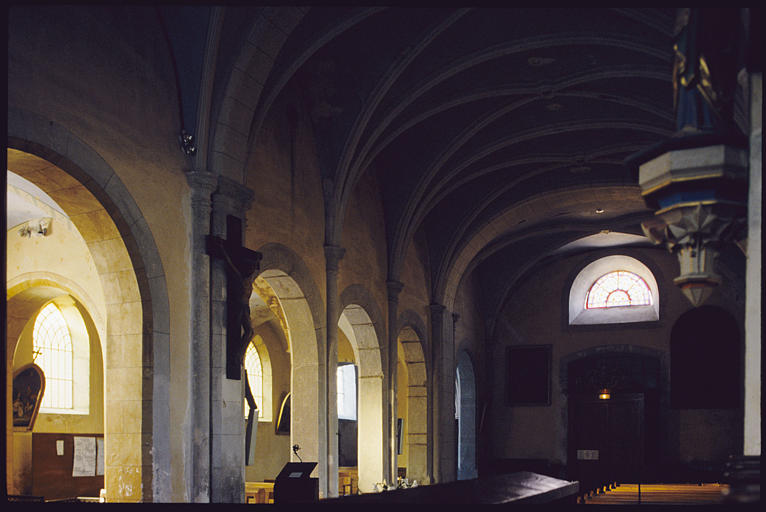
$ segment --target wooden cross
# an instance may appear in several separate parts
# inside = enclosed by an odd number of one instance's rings
[[[231,215],[227,215],[226,239],[211,235],[206,236],[207,248],[207,253],[211,256],[223,259],[226,263],[227,288],[226,303],[226,329],[227,333],[226,354],[226,375],[228,379],[241,380],[241,374],[240,370],[248,344],[253,335],[253,331],[250,321],[249,299],[252,292],[253,282],[259,273],[260,267],[261,254],[243,247],[240,241],[242,237],[242,219]]]

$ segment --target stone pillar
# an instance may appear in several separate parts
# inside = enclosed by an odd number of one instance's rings
[[[397,388],[398,342],[399,327],[398,322],[398,297],[404,285],[400,281],[390,280],[386,282],[388,301],[388,331],[387,370],[385,374],[387,379],[387,396],[384,420],[387,426],[385,438],[388,456],[384,457],[384,473],[390,483],[395,483],[397,478],[398,463],[397,456],[397,402],[396,398]]]
[[[208,502],[210,497],[210,446],[209,442],[210,428],[210,385],[210,261],[206,249],[206,237],[210,230],[211,196],[217,185],[217,174],[201,171],[195,171],[186,173],[187,181],[191,188],[191,259],[189,268],[190,296],[190,342],[188,383],[189,381],[188,412],[185,422],[184,460],[187,461],[185,499],[191,502]]]
[[[430,304],[431,318],[431,340],[434,381],[433,386],[434,407],[433,412],[433,429],[434,449],[433,458],[434,464],[433,473],[437,483],[442,483],[456,480],[454,401],[454,336],[452,323],[446,313],[445,306],[438,304]]]
[[[762,241],[762,79],[762,73],[752,73],[750,77],[750,138],[749,161],[748,224],[746,274],[745,349],[744,455],[761,456],[761,327],[761,312],[763,292],[763,278],[761,269],[762,257],[761,247]]]
[[[227,353],[227,282],[226,263],[217,257],[212,263],[211,278],[210,383],[210,456],[211,462],[210,501],[218,503],[244,503],[245,463],[243,401],[243,380],[231,380],[226,377]],[[227,216],[232,215],[242,219],[241,239],[232,241],[239,245],[244,239],[246,213],[253,199],[253,192],[236,182],[222,176],[218,180],[218,188],[213,196],[212,209],[211,234],[223,238],[227,237]]]
[[[336,246],[325,246],[326,272],[326,301],[327,305],[326,356],[327,409],[326,416],[328,424],[327,433],[327,442],[326,489],[321,489],[322,482],[320,478],[320,492],[325,497],[335,497],[339,495],[338,482],[338,427],[337,404],[337,367],[338,321],[340,317],[340,308],[338,288],[338,280],[339,264],[345,253],[343,248]]]

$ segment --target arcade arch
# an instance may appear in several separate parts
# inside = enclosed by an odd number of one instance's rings
[[[95,274],[104,296],[91,311],[101,334],[105,379],[104,397],[105,466],[104,485],[108,501],[167,501],[170,496],[169,412],[164,405],[168,403],[168,387],[157,384],[169,379],[169,329],[167,315],[168,300],[162,267],[152,234],[130,194],[114,171],[90,148],[60,126],[27,113],[9,109],[8,169],[38,187],[60,205],[83,240],[93,260]],[[14,454],[10,454],[6,463],[12,468]],[[10,440],[11,429],[6,421],[6,437]],[[60,154],[49,148],[62,148]],[[131,422],[122,421],[126,417],[134,418]]]
[[[383,408],[384,400],[383,375],[379,337],[376,328],[378,324],[373,321],[365,307],[352,303],[344,306],[337,326],[350,343],[358,370],[358,395],[357,452],[358,486],[362,492],[374,492],[376,482],[381,482],[384,477],[384,431]],[[342,305],[353,293],[348,290],[341,295]]]
[[[262,254],[260,279],[266,282],[273,292],[282,313],[284,336],[289,354],[290,376],[290,446],[300,445],[300,458],[307,461],[318,461],[313,477],[319,477],[320,496],[328,496],[327,454],[327,410],[325,366],[326,354],[319,341],[325,338],[322,320],[324,313],[320,296],[307,268],[297,255],[281,244],[270,243],[257,250]],[[292,452],[289,460],[298,461],[298,457]]]
[[[399,451],[398,466],[406,468],[407,478],[411,481],[415,480],[419,483],[430,483],[428,471],[428,416],[427,371],[422,342],[416,331],[410,326],[405,326],[400,330],[397,338],[399,359],[397,370],[397,417],[403,419],[401,434],[402,438],[398,445],[402,447]]]

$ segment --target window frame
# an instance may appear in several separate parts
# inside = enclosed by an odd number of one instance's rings
[[[53,414],[86,415],[90,414],[90,335],[87,329],[83,315],[76,305],[74,299],[68,296],[61,296],[43,305],[34,316],[32,330],[32,347],[33,353],[38,346],[35,334],[37,322],[44,310],[50,306],[55,307],[62,318],[70,339],[71,353],[71,368],[72,372],[71,385],[72,403],[71,407],[52,407],[41,404],[39,414]],[[35,357],[35,362],[40,366],[46,376],[46,391],[52,390],[59,379],[50,376],[50,372],[46,373],[44,368],[39,359]]]
[[[246,362],[248,353],[251,346],[260,360],[261,374],[261,403],[258,403],[257,397],[253,394],[259,407],[258,422],[271,422],[273,418],[272,387],[272,379],[271,364],[268,350],[261,336],[256,334],[250,341],[243,360],[242,365],[243,371],[247,372]],[[247,402],[244,396],[244,384],[243,387],[243,411],[245,419],[247,418]],[[250,379],[250,374],[248,373],[248,382]]]
[[[660,303],[659,288],[654,274],[644,263],[633,257],[622,254],[599,258],[582,268],[571,284],[569,294],[568,325],[618,324],[660,321]],[[650,292],[650,304],[612,307],[586,308],[586,299],[589,292],[598,279],[614,271],[625,271],[634,274],[643,280]]]

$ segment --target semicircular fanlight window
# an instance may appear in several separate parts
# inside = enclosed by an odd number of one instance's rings
[[[644,279],[634,273],[622,270],[618,270],[606,274],[598,278],[590,288],[586,296],[585,305],[586,309],[607,308],[633,306],[643,306],[652,304],[652,296],[649,288]]]

